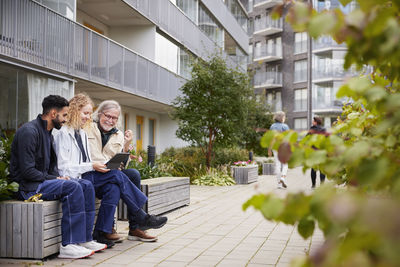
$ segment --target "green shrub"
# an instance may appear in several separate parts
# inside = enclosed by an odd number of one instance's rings
[[[220,169],[210,168],[210,169],[206,174],[194,179],[192,183],[196,185],[217,186],[228,186],[236,184],[232,177],[230,177],[227,173],[227,169],[225,168]]]
[[[162,169],[171,173],[172,176],[185,177],[190,177],[191,182],[192,181],[197,178],[206,173],[205,158],[200,148],[190,147],[185,147],[181,148],[169,148],[164,151],[157,160],[159,166],[162,166]]]
[[[235,148],[225,148],[223,149],[218,149],[214,151],[214,158],[212,162],[212,166],[215,167],[225,165],[231,165],[235,162],[240,161],[244,161],[248,160],[249,156],[249,152],[245,149]]]
[[[9,180],[9,167],[11,152],[11,146],[13,138],[13,134],[10,138],[5,137],[0,138],[0,201],[3,200],[9,199],[12,197],[13,193],[18,191],[18,184]]]
[[[147,164],[147,154],[145,151],[141,151],[137,154],[139,154],[136,159],[132,159],[129,163],[127,168],[132,168],[136,169],[140,172],[141,178],[142,180],[146,179],[155,178],[159,177],[172,176],[171,173],[170,173],[159,167],[159,166],[156,161],[155,166],[151,166]]]

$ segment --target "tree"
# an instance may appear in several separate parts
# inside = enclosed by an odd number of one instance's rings
[[[178,121],[178,128],[176,135],[183,140],[189,142],[193,145],[201,147],[206,159],[206,164],[208,168],[211,166],[212,155],[213,149],[220,147],[231,147],[238,144],[240,140],[241,132],[248,127],[246,120],[254,100],[249,78],[247,74],[227,67],[224,59],[220,55],[216,54],[211,57],[209,61],[197,60],[193,61],[191,70],[192,79],[186,82],[181,89],[182,95],[177,97],[173,103],[173,111],[171,114],[172,118]]]
[[[267,156],[268,153],[266,148],[261,147],[260,142],[261,138],[267,129],[271,126],[272,122],[272,115],[270,111],[266,106],[265,95],[261,95],[260,100],[254,102],[249,111],[247,121],[248,127],[241,132],[242,138],[241,146],[245,147],[247,150],[252,151],[257,155],[262,155]]]
[[[302,193],[290,194],[283,200],[271,194],[258,194],[243,205],[245,209],[251,206],[261,211],[267,219],[279,221],[297,226],[299,233],[305,238],[311,237],[317,225],[323,232],[326,240],[324,245],[315,253],[297,264],[301,266],[399,266],[400,262],[400,164],[400,60],[400,0],[359,0],[357,9],[346,15],[337,9],[318,13],[303,2],[287,1],[275,10],[281,15],[287,11],[287,18],[296,30],[307,30],[314,39],[324,34],[330,35],[339,43],[345,42],[348,47],[344,67],[354,66],[360,71],[367,65],[374,68],[372,73],[351,79],[338,90],[337,97],[350,97],[353,101],[344,106],[341,118],[333,128],[333,134],[329,136],[319,135],[310,135],[297,142],[298,134],[292,131],[281,133],[269,131],[262,138],[262,146],[279,150],[283,157],[290,156],[289,167],[303,166],[304,170],[317,167],[339,186],[326,184],[309,196]],[[343,5],[350,4],[350,0],[340,0]]]

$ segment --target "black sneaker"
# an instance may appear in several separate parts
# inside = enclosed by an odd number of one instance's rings
[[[107,249],[112,247],[116,244],[113,241],[106,238],[105,237],[103,232],[94,230],[96,231],[93,232],[93,240],[97,241],[99,243],[105,244],[107,245]]]
[[[166,223],[168,219],[166,218],[168,217],[152,215],[147,215],[145,221],[143,225],[139,225],[139,229],[144,231],[150,229],[157,229],[163,227]]]

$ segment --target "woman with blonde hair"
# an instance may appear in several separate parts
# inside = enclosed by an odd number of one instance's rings
[[[279,188],[287,188],[286,179],[286,177],[288,169],[288,165],[289,164],[280,162],[278,156],[278,152],[275,150],[273,150],[273,153],[275,161],[275,169],[277,177],[278,187]],[[275,122],[271,125],[270,130],[274,130],[276,131],[283,132],[289,130],[289,129],[288,125],[284,123],[286,118],[286,116],[284,112],[283,111],[279,111],[274,114],[273,119]]]
[[[88,138],[83,128],[91,122],[91,118],[93,107],[93,102],[86,94],[76,94],[69,102],[69,117],[66,124],[56,133],[54,133],[55,145],[59,171],[63,176],[67,176],[79,179],[81,178],[90,181],[94,185],[96,196],[102,200],[95,226],[95,231],[102,234],[96,237],[98,242],[113,246],[113,242],[105,238],[103,234],[111,234],[116,207],[121,197],[127,205],[128,210],[135,216],[141,228],[146,229],[162,227],[167,222],[167,217],[158,217],[153,215],[149,215],[141,209],[147,200],[147,197],[130,181],[128,177],[119,170],[109,170],[103,162],[91,162]]]

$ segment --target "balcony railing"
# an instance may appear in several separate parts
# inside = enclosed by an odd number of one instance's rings
[[[254,61],[260,61],[258,60],[269,61],[274,60],[282,58],[282,45],[279,45],[275,44],[273,45],[266,45],[258,47],[255,47],[254,52]]]
[[[282,85],[282,73],[280,72],[257,72],[254,76],[254,87],[259,88],[268,88],[281,87]]]
[[[68,19],[33,1],[27,0],[16,0],[12,1],[0,0],[1,7],[0,11],[2,19],[0,41],[0,54],[66,74],[95,82],[157,101],[168,104],[177,96],[184,79],[117,43],[75,22]]]
[[[313,109],[315,109],[319,111],[320,112],[327,111],[325,112],[340,111],[342,110],[343,100],[337,100],[339,99],[333,100],[327,100],[323,99],[313,98]]]
[[[346,48],[346,46],[343,42],[343,44],[338,44],[329,36],[324,36],[317,39],[318,40],[313,40],[312,46],[313,52],[316,52],[316,50],[322,50],[332,48]]]
[[[266,35],[275,33],[280,32],[283,30],[283,22],[282,18],[276,20],[271,18],[270,16],[265,16],[254,21],[254,34],[262,35]]]
[[[337,79],[343,79],[347,77],[354,76],[358,74],[355,70],[351,70],[345,71],[343,68],[343,64],[335,64],[331,65],[327,65],[323,68],[318,67],[313,69],[312,78],[313,76],[313,82],[318,82],[318,80]]]
[[[269,8],[281,3],[282,3],[282,0],[254,0],[253,5],[254,9],[257,8]]]

